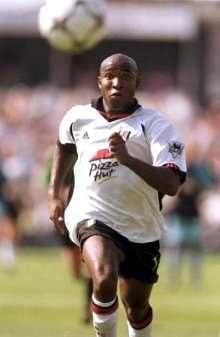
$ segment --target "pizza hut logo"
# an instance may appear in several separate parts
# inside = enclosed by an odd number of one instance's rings
[[[89,160],[90,162],[102,159],[112,158],[112,154],[111,156],[109,149],[100,149],[102,150],[98,150],[93,157]]]
[[[98,150],[95,154],[89,161],[91,163],[89,171],[89,176],[93,177],[94,181],[99,183],[110,179],[115,176],[116,172],[116,169],[119,165],[117,161],[113,159],[111,154],[110,153],[109,149],[100,149],[102,150]]]

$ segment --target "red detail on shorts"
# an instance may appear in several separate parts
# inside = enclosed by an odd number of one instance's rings
[[[118,299],[117,297],[115,301],[111,306],[107,307],[103,307],[96,305],[92,300],[91,304],[91,308],[92,312],[96,313],[97,314],[103,315],[107,315],[111,314],[116,311],[116,310],[118,307]]]
[[[97,151],[95,155],[89,160],[90,162],[93,161],[102,159],[111,158],[112,158],[112,154],[111,156],[109,149],[104,149]]]
[[[138,323],[133,321],[129,321],[132,327],[136,330],[140,330],[145,328],[146,327],[152,322],[153,318],[153,311],[151,307],[149,307],[149,310],[148,310],[146,318],[145,317],[144,321]]]
[[[167,163],[162,166],[166,167],[171,168],[176,170],[179,171],[181,170],[179,168],[176,164],[172,163]]]

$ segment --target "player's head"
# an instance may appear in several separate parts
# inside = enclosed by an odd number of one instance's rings
[[[133,101],[136,89],[139,83],[138,67],[136,63],[133,59],[126,55],[122,54],[114,54],[103,60],[101,64],[98,79],[98,85],[104,100],[104,106],[108,111],[115,112],[121,112],[126,110]]]

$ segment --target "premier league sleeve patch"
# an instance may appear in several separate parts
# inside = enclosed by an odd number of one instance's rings
[[[184,144],[178,141],[171,141],[168,143],[169,149],[169,153],[171,153],[172,157],[175,158],[176,158],[182,154],[184,148]]]

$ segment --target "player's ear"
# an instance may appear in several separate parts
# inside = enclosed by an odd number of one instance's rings
[[[101,76],[98,76],[97,79],[97,84],[100,91],[101,89]]]

